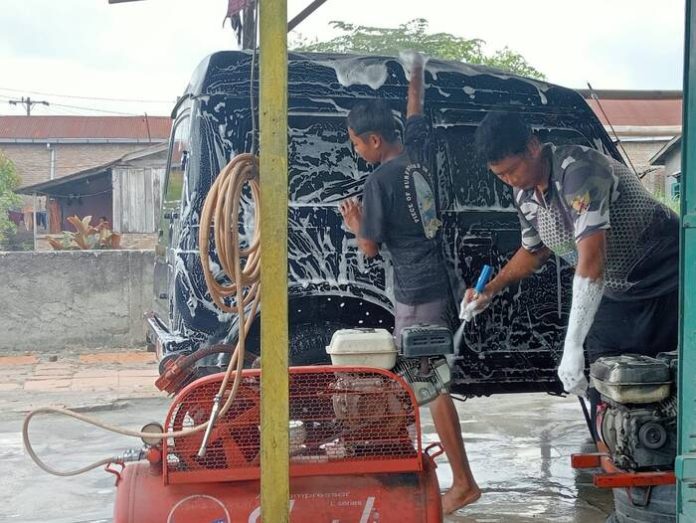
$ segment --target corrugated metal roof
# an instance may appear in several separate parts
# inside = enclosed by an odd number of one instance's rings
[[[147,122],[145,116],[0,116],[0,140],[55,140],[64,139],[77,141],[93,139],[98,140],[122,140],[145,141],[154,140],[159,141],[168,139],[172,121],[169,117],[155,116],[147,116]]]
[[[682,122],[682,99],[640,99],[636,98],[624,99],[602,99],[600,96],[599,101],[611,124],[615,126],[654,126],[658,127],[671,126],[680,126]],[[604,125],[608,124],[596,101],[588,98],[588,103]]]

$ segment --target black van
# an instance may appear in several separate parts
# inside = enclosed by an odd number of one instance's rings
[[[291,363],[296,365],[326,362],[325,346],[336,329],[348,327],[393,327],[390,263],[387,255],[369,261],[359,253],[355,240],[343,227],[337,204],[346,197],[359,195],[370,168],[351,150],[344,117],[359,99],[379,97],[391,102],[396,115],[405,115],[407,83],[401,64],[395,58],[289,53],[289,283]],[[520,245],[519,223],[509,188],[490,175],[471,147],[474,130],[488,110],[501,108],[520,112],[542,140],[560,144],[573,143],[593,147],[620,159],[618,151],[583,98],[576,91],[479,66],[433,60],[427,63],[425,112],[430,121],[438,197],[444,220],[444,246],[453,289],[459,293],[474,282],[484,263],[499,269]],[[198,222],[204,199],[218,171],[235,155],[254,147],[252,114],[258,109],[257,71],[250,71],[254,61],[251,52],[218,52],[203,60],[175,108],[155,267],[155,312],[149,316],[149,337],[165,359],[217,343],[234,343],[237,330],[234,318],[218,311],[207,293],[198,250]],[[464,395],[484,395],[503,392],[540,391],[561,392],[554,369],[559,361],[569,306],[572,268],[553,258],[538,274],[498,297],[490,308],[467,327],[460,347],[456,347],[452,392]],[[250,333],[249,350],[259,351],[258,318]]]

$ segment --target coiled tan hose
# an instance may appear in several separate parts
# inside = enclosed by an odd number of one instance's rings
[[[245,153],[237,156],[222,169],[205,200],[200,220],[199,241],[201,264],[211,297],[220,310],[239,314],[239,332],[237,345],[229,363],[216,399],[222,398],[233,370],[236,370],[232,390],[218,416],[223,416],[231,407],[241,380],[245,349],[245,338],[258,309],[260,284],[260,190],[258,174],[258,160],[254,155]],[[59,471],[45,464],[36,454],[30,442],[28,428],[32,417],[42,413],[53,413],[67,416],[115,433],[138,438],[146,437],[153,438],[156,434],[125,429],[103,423],[91,417],[66,409],[54,407],[43,407],[31,411],[24,419],[22,433],[24,446],[31,459],[44,471],[57,476],[74,476],[113,462],[118,462],[120,458],[106,458],[81,468],[68,471]],[[254,212],[254,232],[247,249],[241,249],[239,235],[239,218],[244,187],[248,183],[250,187]],[[223,270],[231,283],[227,284],[219,283],[210,270],[209,236],[212,225],[216,249]],[[208,421],[194,427],[176,432],[164,432],[160,438],[183,437],[208,429]],[[225,299],[234,296],[234,305],[226,305]],[[246,319],[244,308],[250,304],[250,313]],[[242,259],[246,260],[242,269]]]

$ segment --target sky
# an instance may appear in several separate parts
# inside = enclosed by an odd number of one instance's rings
[[[236,48],[236,41],[228,23],[222,24],[228,0],[149,0],[111,5],[105,0],[0,0],[0,114],[24,114],[24,107],[9,105],[9,100],[28,96],[51,103],[50,107],[35,106],[32,114],[132,114],[169,115],[177,96],[183,92],[197,64],[213,51]],[[431,32],[447,32],[461,37],[483,39],[489,52],[507,46],[523,55],[529,63],[545,74],[550,82],[573,88],[585,88],[588,81],[596,89],[682,89],[684,0],[482,0],[475,2],[468,0],[329,0],[290,34],[291,41],[299,32],[304,38],[326,40],[338,34],[329,25],[334,20],[379,27],[394,27],[415,18],[427,18]],[[288,0],[288,14],[291,19],[311,0]]]

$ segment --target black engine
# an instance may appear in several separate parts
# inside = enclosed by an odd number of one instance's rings
[[[677,352],[660,353],[656,358],[638,355],[629,355],[601,358],[591,365],[591,383],[600,393],[604,405],[600,406],[597,419],[597,432],[611,452],[612,458],[617,467],[632,471],[673,469],[677,446],[676,418],[677,414],[676,382]]]

